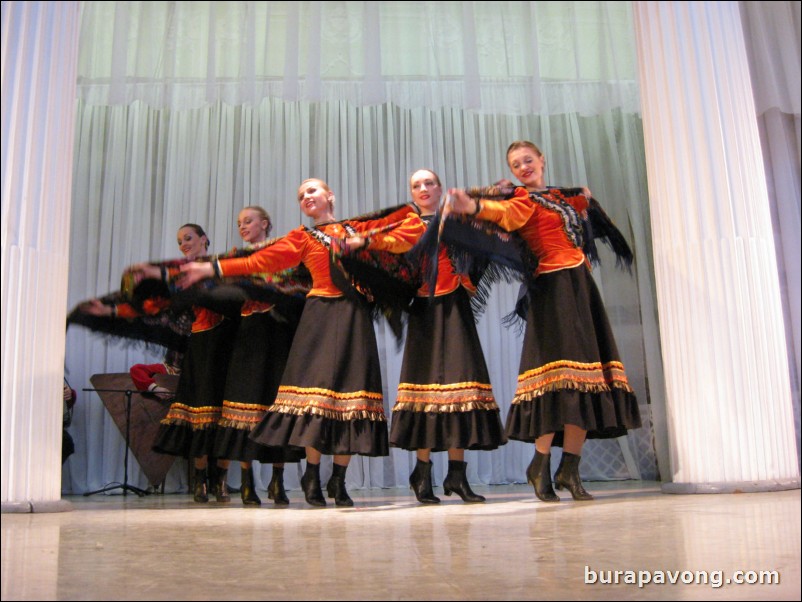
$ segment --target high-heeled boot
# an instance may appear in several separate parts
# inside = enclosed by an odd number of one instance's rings
[[[219,503],[226,503],[231,501],[227,486],[227,477],[228,469],[218,466],[216,472],[216,478],[214,486],[214,493],[216,497],[216,501]]]
[[[261,501],[255,490],[253,469],[250,465],[248,468],[241,467],[241,481],[240,492],[243,505],[252,505],[259,506],[261,505]]]
[[[206,503],[209,501],[207,483],[207,469],[205,468],[201,469],[195,468],[194,475],[194,496],[193,498],[196,503]]]
[[[550,470],[550,454],[542,454],[536,450],[535,454],[526,471],[528,483],[534,487],[535,494],[541,501],[548,502],[559,502],[560,498],[555,494],[552,484]]]
[[[314,464],[307,462],[305,473],[302,477],[300,483],[307,503],[313,506],[321,507],[326,506],[326,502],[322,494],[319,469],[319,464]]]
[[[590,501],[594,499],[583,487],[579,474],[579,464],[582,456],[567,452],[563,452],[562,458],[554,476],[554,486],[559,490],[568,489],[575,501]]]
[[[449,460],[449,466],[447,475],[443,483],[443,487],[445,495],[450,496],[452,492],[456,492],[464,502],[471,503],[485,502],[485,497],[474,493],[469,486],[466,476],[466,471],[467,463],[463,461]]]
[[[345,483],[345,476],[347,467],[333,463],[333,472],[327,484],[327,493],[329,498],[334,498],[336,506],[345,506],[350,507],[354,505],[353,501],[347,493]]]
[[[413,491],[418,501],[423,504],[432,504],[439,503],[440,499],[434,495],[432,487],[432,480],[431,476],[432,468],[432,461],[425,462],[418,459],[415,468],[409,478],[410,487]]]
[[[267,489],[269,499],[273,500],[276,505],[289,505],[289,500],[286,494],[283,481],[284,467],[274,467],[273,470],[272,477]]]

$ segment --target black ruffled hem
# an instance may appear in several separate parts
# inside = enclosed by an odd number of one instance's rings
[[[227,427],[225,428],[218,428],[212,453],[213,457],[235,461],[244,462],[257,461],[264,464],[269,463],[291,463],[298,462],[306,456],[304,448],[280,447],[270,447],[258,444],[250,438],[251,430],[238,429]]]
[[[249,438],[261,445],[284,447],[311,447],[326,455],[360,455],[373,457],[389,455],[387,423],[383,421],[374,421],[366,419],[359,419],[346,421],[334,420],[320,416],[287,414],[274,412],[269,412],[252,432]]]
[[[180,457],[197,458],[210,455],[214,445],[216,428],[193,429],[184,424],[162,424],[159,429],[153,449],[156,452]]]
[[[561,446],[564,425],[571,424],[587,430],[587,439],[602,439],[619,437],[627,434],[628,430],[641,428],[641,421],[636,396],[622,389],[614,389],[610,392],[598,393],[591,393],[574,390],[562,390],[546,393],[531,400],[525,400],[511,405],[506,424],[505,431],[509,439],[533,442],[540,436],[550,433],[555,433],[554,446]]]
[[[507,442],[499,411],[474,410],[465,412],[444,412],[440,413],[428,412],[398,411],[393,412],[390,434],[390,446],[409,450],[428,449],[436,452],[450,449],[489,450],[496,449]]]

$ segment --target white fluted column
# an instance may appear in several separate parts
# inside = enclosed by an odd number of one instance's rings
[[[771,218],[738,2],[633,2],[637,33],[644,132],[651,214],[659,317],[665,373],[672,476],[664,491],[673,493],[759,491],[800,487],[786,347]]]
[[[71,508],[69,504],[61,501],[61,453],[65,332],[74,120],[79,29],[79,2],[39,2],[3,1],[2,6],[2,260],[2,444],[0,480],[3,512],[57,511]]]

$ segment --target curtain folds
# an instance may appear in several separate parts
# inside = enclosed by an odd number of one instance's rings
[[[650,271],[650,241],[645,169],[642,158],[639,116],[613,110],[594,117],[563,115],[546,121],[540,116],[479,115],[458,109],[406,109],[390,104],[357,108],[344,101],[315,103],[266,99],[259,106],[216,104],[193,110],[155,109],[139,101],[127,106],[98,106],[78,102],[72,236],[70,286],[70,303],[118,289],[122,270],[135,261],[178,257],[174,232],[185,222],[201,223],[210,237],[212,251],[222,251],[240,244],[235,223],[238,209],[249,204],[263,205],[273,217],[275,234],[283,234],[304,221],[294,195],[300,180],[313,175],[326,179],[337,195],[336,214],[344,218],[407,201],[407,179],[414,170],[426,165],[439,173],[446,187],[489,184],[509,174],[503,156],[509,142],[520,137],[539,141],[549,159],[550,181],[570,184],[587,183],[628,236],[639,259],[632,275],[616,270],[613,256],[605,257],[595,275],[605,297],[630,376],[641,401],[646,426],[623,441],[590,442],[583,468],[591,478],[658,478],[648,402],[656,396],[647,390],[648,360],[644,353],[643,319],[647,319],[656,333],[656,313]],[[72,430],[87,445],[70,460],[64,489],[84,492],[120,477],[120,440],[98,400],[85,396],[86,402],[76,410]],[[521,340],[518,332],[501,327],[501,320],[514,306],[519,288],[511,284],[497,287],[479,326],[496,396],[505,417],[514,391]],[[157,355],[72,328],[67,339],[68,374],[71,382],[86,383],[93,373],[124,372],[134,363],[160,360]],[[492,453],[467,452],[470,477],[480,483],[520,482],[532,454],[531,446],[513,442]],[[389,458],[355,460],[348,476],[353,486],[403,486],[414,464],[414,454],[394,449]],[[391,414],[402,354],[386,324],[376,324],[383,362],[387,416]],[[186,486],[178,463],[170,474],[169,490]],[[446,469],[445,454],[435,454],[435,472]],[[299,476],[288,470],[288,484],[296,486]],[[265,467],[265,484],[271,468]]]
[[[663,401],[648,199],[630,2],[150,2],[87,2],[83,4],[72,199],[69,304],[117,289],[123,268],[137,261],[178,257],[174,233],[184,223],[195,222],[207,229],[213,253],[241,244],[236,229],[236,213],[245,205],[262,205],[271,214],[277,236],[305,222],[294,195],[301,180],[312,176],[326,179],[336,194],[336,216],[343,218],[406,201],[408,175],[423,166],[437,171],[446,187],[484,185],[510,175],[503,156],[511,141],[526,138],[538,143],[546,155],[548,182],[557,185],[588,185],[631,242],[637,259],[631,275],[618,270],[602,248],[602,266],[593,272],[605,300],[628,373],[641,404],[645,426],[621,441],[589,442],[582,469],[587,479],[660,478],[653,439],[666,436],[666,425],[650,409]],[[71,429],[78,446],[63,472],[65,492],[85,492],[122,479],[123,441],[95,394],[80,392]],[[505,419],[514,390],[522,336],[500,324],[517,299],[517,285],[497,286],[478,326],[495,393]],[[160,360],[158,353],[107,341],[72,327],[67,334],[67,375],[75,389],[87,386],[92,373],[126,372],[131,364]],[[522,482],[533,447],[514,441],[496,451],[466,453],[470,482],[501,483]],[[351,487],[405,487],[415,455],[394,449],[388,458],[354,459],[347,477]],[[402,355],[387,325],[377,325],[388,415],[394,401]],[[167,492],[186,488],[186,475],[178,462],[168,476]],[[433,455],[435,480],[439,485],[448,465],[444,454]],[[138,466],[131,463],[131,483],[148,486]],[[267,485],[271,467],[256,469],[257,484]],[[300,475],[287,469],[287,486],[296,489]]]
[[[800,294],[802,255],[801,224],[802,189],[801,182],[802,108],[801,91],[802,65],[802,4],[795,2],[740,2],[740,7],[752,81],[775,236],[775,243],[784,311],[798,451],[802,455],[802,441],[800,434],[800,377],[802,373],[801,326],[802,298]]]
[[[89,105],[128,104],[138,100],[156,108],[191,109],[217,102],[258,105],[265,98],[316,102],[344,100],[355,106],[379,105],[388,102],[401,107],[454,107],[487,113],[510,115],[576,113],[591,115],[614,108],[637,113],[638,104],[631,10],[628,2],[169,2],[88,2],[84,4],[78,97]]]

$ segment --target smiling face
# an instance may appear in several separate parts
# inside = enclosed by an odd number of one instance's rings
[[[305,215],[311,218],[317,223],[333,220],[333,214],[334,194],[328,187],[326,183],[318,179],[307,179],[299,186],[297,194],[301,209]]]
[[[177,243],[182,254],[189,259],[193,260],[205,254],[208,246],[208,237],[204,234],[199,234],[195,227],[189,226],[182,226],[177,233]]]
[[[507,158],[508,164],[514,176],[525,186],[535,188],[542,188],[545,186],[544,181],[545,159],[540,151],[535,146],[530,143],[521,143],[517,146],[511,146],[507,154]]]
[[[410,191],[413,201],[421,210],[422,214],[432,214],[436,211],[442,195],[442,186],[438,177],[433,171],[423,169],[414,172],[410,178]]]
[[[240,235],[244,242],[253,244],[265,241],[270,228],[270,222],[266,212],[256,207],[245,207],[238,215],[237,225]]]

